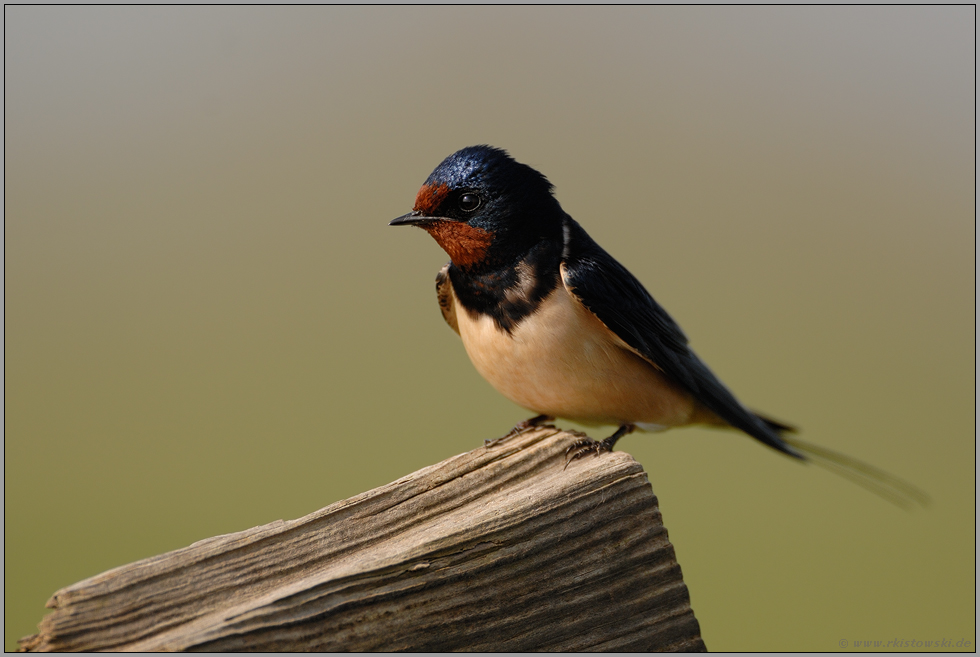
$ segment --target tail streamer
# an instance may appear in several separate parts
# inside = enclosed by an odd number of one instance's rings
[[[781,437],[791,446],[803,453],[813,463],[827,470],[845,478],[886,500],[904,509],[908,510],[916,506],[927,506],[931,501],[927,493],[910,483],[880,469],[858,460],[827,448],[804,441],[794,436],[785,435]]]

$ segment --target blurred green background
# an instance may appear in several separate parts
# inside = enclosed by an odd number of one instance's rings
[[[802,437],[868,461],[918,484],[933,496],[933,506],[910,514],[819,468],[801,466],[735,433],[691,429],[629,437],[621,443],[649,472],[710,650],[832,650],[864,640],[975,640],[974,7],[248,8],[7,6],[5,10],[5,569],[5,648],[36,629],[46,599],[57,589],[115,566],[281,518],[295,518],[481,444],[528,415],[482,381],[438,311],[432,280],[447,257],[424,232],[389,228],[386,221],[409,210],[419,185],[443,157],[463,146],[490,142],[549,175],[565,210],[635,274],[684,327],[698,352],[746,404],[803,427]]]

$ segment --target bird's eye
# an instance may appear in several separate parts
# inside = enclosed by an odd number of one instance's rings
[[[465,193],[459,199],[458,204],[459,208],[465,212],[472,212],[480,206],[481,200],[478,195],[471,193]]]

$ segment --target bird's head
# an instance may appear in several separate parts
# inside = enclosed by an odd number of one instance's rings
[[[529,166],[517,162],[503,150],[484,145],[464,148],[446,158],[429,176],[417,194],[413,211],[391,221],[389,225],[414,225],[425,229],[449,255],[454,265],[469,270],[492,268],[512,264],[542,239],[561,239],[563,213],[552,193],[553,187],[543,175]]]

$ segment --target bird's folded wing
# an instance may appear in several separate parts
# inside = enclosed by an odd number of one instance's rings
[[[573,219],[565,217],[565,242],[562,265],[562,277],[565,287],[608,328],[636,353],[692,393],[697,401],[730,425],[745,432],[781,452],[800,457],[776,432],[743,406],[688,346],[688,341],[682,330],[633,275],[594,242]]]
[[[447,263],[438,273],[436,279],[436,286],[437,296],[441,312],[445,320],[454,331],[459,335],[459,330],[456,315],[455,303],[451,283],[448,272],[451,263]]]

